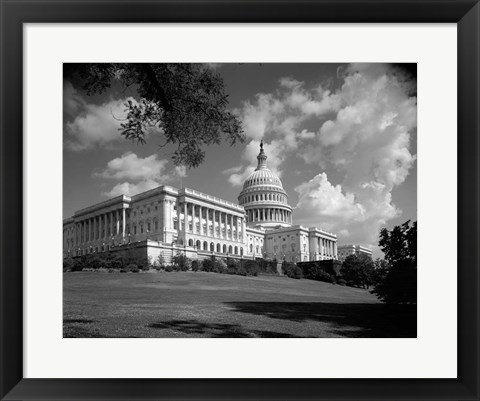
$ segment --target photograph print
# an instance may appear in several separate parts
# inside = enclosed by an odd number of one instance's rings
[[[417,64],[361,63],[238,63],[93,63],[63,64],[63,338],[222,338],[305,338],[314,337],[417,338]]]

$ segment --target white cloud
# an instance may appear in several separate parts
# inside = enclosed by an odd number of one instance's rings
[[[341,105],[334,117],[322,123],[310,146],[299,150],[305,162],[324,167],[326,161],[343,173],[344,178],[340,186],[333,187],[345,194],[343,199],[337,192],[333,193],[330,186],[325,182],[326,176],[321,180],[316,177],[308,183],[300,185],[296,189],[300,196],[296,213],[307,222],[306,216],[311,213],[314,217],[311,221],[320,225],[324,225],[338,233],[340,243],[351,242],[374,244],[378,243],[378,229],[388,221],[402,214],[392,201],[392,190],[405,181],[417,157],[411,153],[411,144],[412,136],[416,131],[416,98],[410,95],[413,84],[406,80],[405,76],[388,66],[376,64],[372,65],[362,64],[349,66],[344,73],[344,83],[335,94]],[[345,203],[353,195],[355,205],[361,206],[362,213],[348,214],[356,208],[347,209],[332,220],[330,211],[336,208],[325,201],[329,197],[339,209],[353,203]]]
[[[234,186],[240,186],[243,179],[248,176],[247,172],[252,170],[252,166],[256,166],[256,157],[259,151],[259,143],[262,138],[265,143],[265,150],[269,158],[267,162],[269,168],[281,177],[282,173],[282,166],[288,154],[298,149],[299,140],[313,139],[316,134],[301,127],[305,122],[313,117],[318,118],[337,109],[340,103],[337,96],[324,89],[319,85],[309,89],[305,88],[305,83],[290,77],[284,77],[279,80],[279,88],[275,93],[267,94],[257,94],[253,102],[246,101],[241,109],[236,110],[242,121],[245,134],[249,141],[241,157],[246,163],[242,170],[232,171],[228,181]]]
[[[144,180],[137,183],[124,182],[117,184],[109,191],[104,193],[104,196],[111,198],[116,196],[123,195],[132,196],[145,191],[158,187],[160,184],[153,180]]]
[[[158,155],[154,154],[143,158],[139,157],[134,153],[128,152],[108,162],[106,167],[103,171],[94,174],[94,177],[109,180],[129,180],[118,183],[110,190],[103,193],[104,196],[111,197],[117,196],[123,194],[130,196],[152,189],[161,185],[171,183],[178,179],[186,177],[186,168],[182,166],[176,166],[170,171],[166,171],[168,160],[164,159],[158,159]]]
[[[163,159],[159,160],[157,153],[144,158],[139,158],[134,152],[126,152],[121,156],[111,160],[107,163],[107,167],[97,175],[102,178],[119,180],[123,179],[136,180],[153,180],[161,177],[168,161],[169,160]]]
[[[355,193],[348,192],[340,185],[334,186],[329,182],[326,173],[317,175],[311,180],[296,187],[295,191],[299,194],[299,200],[294,211],[295,223],[310,226],[317,226],[331,232],[336,233],[340,244],[350,242],[374,246],[378,241],[378,228],[383,225],[389,220],[398,216],[400,212],[392,203],[391,193],[385,190],[382,186],[375,183],[365,184],[363,188]]]
[[[90,149],[99,146],[106,146],[116,141],[124,140],[119,131],[121,122],[126,116],[126,108],[125,103],[129,101],[136,103],[135,99],[131,97],[123,99],[112,99],[100,105],[87,103],[69,82],[64,83],[64,110],[68,117],[64,125],[64,143],[67,149],[74,151],[80,151]]]
[[[230,168],[223,171],[222,170],[222,174],[226,174],[227,175],[231,174],[238,173],[243,169],[243,165],[238,165],[240,166],[235,166]]]
[[[306,163],[319,166],[319,174],[309,181],[296,187],[299,199],[294,216],[296,222],[309,225],[316,225],[338,233],[340,242],[377,243],[378,228],[401,214],[392,201],[392,190],[403,183],[411,170],[416,158],[411,149],[412,135],[416,134],[417,114],[416,97],[412,96],[416,83],[411,81],[399,70],[383,64],[353,64],[336,72],[343,82],[338,89],[331,91],[320,85],[307,86],[293,77],[281,78],[277,91],[269,94],[257,94],[253,102],[246,102],[238,112],[244,123],[245,134],[250,140],[243,153],[244,170],[232,171],[228,181],[235,186],[240,185],[255,165],[259,140],[264,139],[269,168],[280,174],[287,158],[291,155],[299,155]],[[321,171],[327,167],[335,169],[343,179],[338,185],[332,185]]]

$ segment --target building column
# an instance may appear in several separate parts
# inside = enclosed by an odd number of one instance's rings
[[[104,239],[107,239],[108,237],[108,214],[105,213],[103,216],[104,220]]]
[[[207,207],[206,210],[206,234],[209,238],[210,236],[210,208]],[[210,243],[208,249],[210,250]]]
[[[187,232],[188,222],[188,214],[187,203],[185,200],[184,205],[184,230],[185,234]]]
[[[126,227],[126,210],[123,206],[122,208],[122,238],[125,239]]]

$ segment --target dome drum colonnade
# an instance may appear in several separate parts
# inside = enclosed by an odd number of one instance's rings
[[[263,148],[263,141],[261,141],[260,148],[260,152],[257,157],[258,165],[254,172],[245,180],[243,188],[238,198],[240,205],[244,207],[247,219],[247,226],[251,227],[260,226],[265,228],[281,226],[287,227],[292,224],[292,209],[288,203],[288,196],[279,178],[267,168],[266,161],[267,157]]]

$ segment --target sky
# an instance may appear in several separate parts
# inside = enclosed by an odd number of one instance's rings
[[[229,97],[229,109],[238,115],[243,125],[246,142],[230,146],[227,142],[206,148],[205,162],[193,169],[173,166],[171,148],[158,146],[164,142],[160,133],[150,135],[145,145],[139,145],[125,140],[118,129],[125,114],[125,101],[139,98],[134,89],[115,84],[102,95],[89,96],[83,91],[79,80],[64,70],[63,150],[64,218],[72,216],[75,211],[121,194],[132,195],[165,184],[179,188],[188,187],[237,203],[244,179],[256,168],[260,139],[264,141],[268,167],[280,177],[293,210],[293,223],[310,227],[315,226],[337,234],[338,244],[360,244],[372,247],[375,257],[382,255],[378,247],[378,235],[381,227],[391,228],[408,220],[417,221],[417,182],[416,149],[417,123],[416,64],[291,64],[285,63],[259,64],[212,64],[208,66],[222,77]]]

